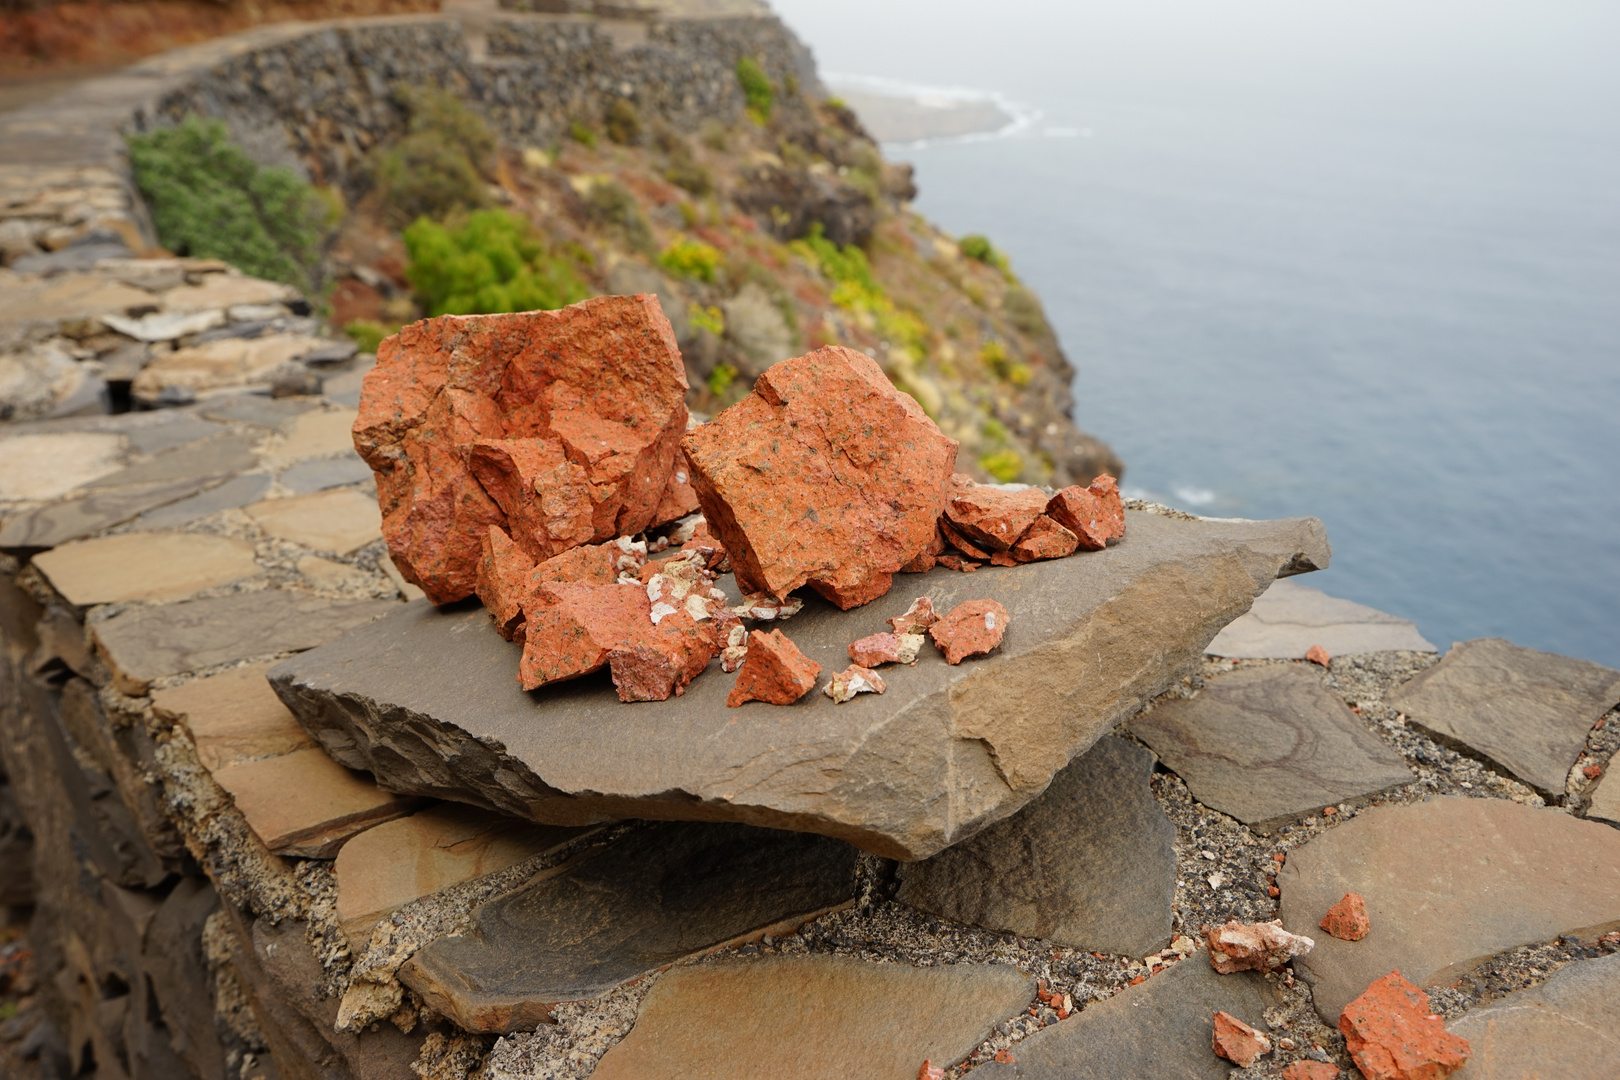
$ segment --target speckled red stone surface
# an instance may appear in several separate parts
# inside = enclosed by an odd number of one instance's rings
[[[526,627],[524,651],[520,665],[520,681],[525,689],[534,689],[547,683],[573,678],[602,668],[614,650],[640,642],[651,631],[650,606],[645,589],[635,584],[594,584],[541,582],[524,602]]]
[[[924,633],[940,618],[933,606],[931,597],[923,596],[915,599],[903,614],[887,620],[897,635]]]
[[[686,428],[686,378],[672,331],[652,295],[600,297],[552,312],[437,317],[412,324],[382,343],[377,364],[365,377],[354,433],[355,447],[376,472],[384,535],[401,574],[421,587],[436,604],[472,595],[488,526],[499,525],[536,561],[574,545],[632,535],[673,516],[687,502],[676,479],[679,441]]]
[[[1375,981],[1342,1011],[1338,1025],[1345,1038],[1347,1051],[1368,1080],[1441,1080],[1463,1067],[1470,1055],[1469,1041],[1447,1031],[1442,1020],[1432,1013],[1427,995],[1395,971]]]
[[[894,389],[872,358],[840,346],[830,346],[768,368],[747,397],[685,436],[681,444],[692,467],[691,479],[706,519],[729,553],[739,588],[745,593],[768,592],[781,598],[806,583],[843,608],[870,601],[888,589],[891,575],[930,547],[957,449],[910,397]]]
[[[1009,491],[986,485],[977,485],[953,496],[947,504],[945,511],[946,519],[957,532],[988,552],[1009,550],[1044,511],[1049,497],[1039,489]]]
[[[476,592],[504,638],[512,641],[520,630],[523,619],[523,601],[529,590],[529,576],[534,568],[533,560],[500,528],[492,525],[487,528],[475,583]]]
[[[1280,1073],[1282,1080],[1339,1080],[1341,1073],[1337,1066],[1329,1063],[1307,1060],[1300,1060],[1285,1066]]]
[[[946,519],[941,519],[939,526],[939,532],[947,544],[962,554],[981,562],[990,560],[990,552],[981,548],[957,530]]]
[[[1362,895],[1351,892],[1329,908],[1319,927],[1334,937],[1349,941],[1359,941],[1370,932],[1370,921]]]
[[[727,699],[728,707],[736,707],[750,701],[760,701],[781,705],[793,704],[814,688],[822,669],[820,665],[807,657],[779,629],[767,633],[753,629],[748,636],[747,653],[739,671],[736,682]]]
[[[928,628],[929,635],[948,663],[954,665],[969,657],[988,653],[1001,644],[1009,623],[1009,615],[1001,603],[988,599],[963,602],[940,618]]]
[[[923,639],[921,634],[902,635],[891,633],[877,633],[858,640],[848,647],[848,655],[858,665],[864,668],[873,668],[886,664],[914,664]]]
[[[1047,515],[1076,535],[1080,547],[1090,550],[1101,550],[1109,540],[1123,537],[1125,530],[1124,510],[1116,480],[1111,476],[1104,474],[1095,478],[1088,487],[1073,486],[1057,491],[1045,508]]]
[[[1240,1066],[1246,1068],[1272,1049],[1269,1038],[1248,1024],[1227,1012],[1217,1010],[1214,1014],[1212,1043],[1215,1054]]]
[[[1065,557],[1075,552],[1079,545],[1077,535],[1047,515],[1043,514],[1035,520],[1011,549],[1012,556],[1021,563],[1047,559]]]
[[[700,674],[720,649],[713,623],[696,621],[685,611],[679,611],[641,629],[639,639],[612,651],[608,658],[611,675],[621,701],[661,701],[682,694],[689,683]]]

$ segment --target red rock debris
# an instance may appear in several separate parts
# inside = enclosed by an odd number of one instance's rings
[[[971,656],[987,654],[1001,644],[1009,623],[1009,616],[1005,608],[994,600],[982,599],[961,603],[929,627],[929,635],[948,663],[954,665]]]
[[[922,1064],[919,1070],[917,1080],[944,1080],[944,1067],[934,1066],[929,1060],[925,1060]]]
[[[807,657],[778,629],[768,634],[755,629],[748,634],[747,652],[739,670],[736,683],[727,698],[728,708],[756,700],[781,705],[793,704],[815,687],[822,666]]]
[[[1603,773],[1602,766],[1594,763],[1584,766],[1582,770],[1583,776],[1590,780],[1598,779]]]
[[[480,600],[491,615],[499,632],[508,640],[513,640],[523,632],[523,602],[529,590],[529,576],[535,567],[533,561],[499,526],[491,525],[487,528],[475,581],[475,588]]]
[[[842,672],[834,673],[824,691],[837,705],[851,700],[860,693],[883,694],[887,688],[884,680],[874,671],[858,664],[852,664]]]
[[[441,317],[416,322],[384,341],[364,385],[354,432],[355,447],[376,473],[384,536],[400,572],[441,605],[473,594],[489,526],[498,526],[536,563],[576,545],[636,534],[675,516],[683,501],[673,480],[681,437],[687,425],[685,373],[672,331],[652,295],[599,297],[556,311]]]
[[[1358,941],[1365,937],[1370,930],[1370,923],[1363,897],[1353,892],[1347,894],[1327,911],[1319,926],[1330,935],[1343,940]]]
[[[666,617],[649,629],[643,629],[636,639],[613,650],[607,657],[611,675],[621,701],[658,701],[683,694],[686,686],[701,673],[719,649],[715,634],[682,609]]]
[[[650,607],[644,587],[633,584],[598,584],[541,582],[525,600],[523,607],[526,623],[524,651],[520,665],[520,682],[527,691],[552,682],[574,678],[601,669],[614,650],[642,640],[651,630]]]
[[[894,573],[931,547],[957,449],[910,397],[894,389],[872,358],[837,345],[773,365],[757,380],[753,392],[683,438],[681,445],[691,466],[691,481],[708,523],[729,554],[740,590],[783,598],[805,583],[842,608],[861,605],[887,592]]]
[[[1218,973],[1227,974],[1245,970],[1278,971],[1291,960],[1310,951],[1316,943],[1310,938],[1292,934],[1282,929],[1280,920],[1250,924],[1230,920],[1222,926],[1209,929],[1206,936],[1211,964]]]
[[[848,647],[848,655],[858,665],[864,668],[874,668],[884,664],[914,664],[925,638],[923,634],[909,634],[879,633],[857,640]]]
[[[1428,995],[1394,971],[1374,982],[1342,1011],[1338,1025],[1345,1038],[1347,1051],[1368,1080],[1441,1080],[1463,1067],[1471,1053],[1468,1041],[1447,1031],[1442,1020],[1431,1013]]]
[[[757,621],[785,621],[802,610],[804,601],[796,597],[790,597],[780,600],[769,594],[751,594],[745,597],[743,604],[732,610],[741,617],[753,619]]]
[[[937,563],[950,569],[969,573],[977,571],[980,567],[980,563],[950,555],[942,555],[937,558]]]
[[[1325,668],[1329,667],[1331,662],[1331,655],[1322,645],[1313,645],[1306,651],[1304,659]]]
[[[1058,491],[1047,504],[1045,513],[1076,536],[1079,546],[1089,550],[1101,550],[1109,540],[1123,537],[1125,529],[1124,509],[1115,478],[1104,474],[1095,478],[1088,487],[1072,486]]]
[[[1301,1060],[1292,1063],[1282,1069],[1281,1074],[1282,1080],[1338,1080],[1341,1072],[1337,1066],[1329,1063],[1307,1060]]]
[[[1016,1058],[1010,1049],[1003,1049],[997,1051],[992,1060],[998,1063],[1007,1064],[1016,1064]]]
[[[1019,540],[1011,548],[1011,557],[1020,562],[1026,562],[1065,557],[1072,554],[1078,549],[1079,541],[1075,534],[1053,519],[1043,514],[1034,521]]]
[[[887,620],[896,635],[912,635],[924,633],[940,618],[935,611],[930,597],[925,596],[916,598],[902,615]]]
[[[1244,1068],[1249,1066],[1261,1056],[1270,1052],[1273,1045],[1268,1037],[1236,1017],[1224,1011],[1216,1011],[1213,1018],[1213,1034],[1212,1041],[1215,1054]]]
[[[975,484],[958,490],[945,506],[945,519],[956,532],[987,551],[1007,551],[1019,540],[1046,508],[1048,496],[1037,488],[1013,491],[993,486]]]
[[[982,549],[964,537],[943,518],[939,524],[939,532],[949,546],[969,558],[982,562],[989,561],[991,557],[990,553]]]

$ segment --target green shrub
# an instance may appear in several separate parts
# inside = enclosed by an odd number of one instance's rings
[[[1039,300],[1032,291],[1020,285],[1010,285],[1003,295],[1003,310],[1014,326],[1032,337],[1041,337],[1051,332]]]
[[[381,341],[398,330],[398,325],[391,327],[375,320],[359,319],[350,321],[343,328],[344,333],[355,342],[362,352],[376,353]]]
[[[385,214],[397,226],[425,215],[439,218],[457,209],[477,209],[487,202],[485,177],[491,174],[496,142],[484,121],[454,96],[444,91],[398,88],[394,95],[410,114],[407,133],[401,140],[377,152],[372,173]]]
[[[715,398],[723,398],[737,378],[738,370],[730,363],[720,362],[706,379],[708,390]]]
[[[688,317],[693,326],[699,329],[706,330],[718,337],[723,336],[725,332],[725,322],[723,310],[716,306],[706,306],[694,303],[689,306]]]
[[[1015,482],[1023,472],[1023,462],[1021,456],[1009,447],[983,454],[979,459],[980,468],[1000,482],[1005,483]]]
[[[627,99],[619,98],[608,109],[604,126],[609,139],[621,145],[632,145],[638,141],[642,130],[638,112],[634,104]]]
[[[654,238],[634,196],[619,181],[603,180],[591,186],[584,199],[587,216],[593,223],[615,231],[634,249],[650,253],[653,248]]]
[[[714,189],[713,179],[708,170],[689,155],[673,157],[663,174],[667,181],[697,197],[704,197],[712,193]]]
[[[408,276],[427,315],[513,312],[564,307],[589,295],[569,259],[547,250],[521,218],[500,209],[474,211],[459,227],[448,228],[425,217],[420,218],[403,233],[410,260]]]
[[[318,267],[323,236],[332,222],[332,209],[311,186],[286,168],[261,168],[228,138],[224,123],[191,116],[178,126],[131,137],[127,142],[137,184],[148,203],[160,243],[177,254],[225,260],[246,273],[310,289]]]
[[[588,148],[593,149],[597,146],[598,138],[595,131],[583,121],[576,118],[570,122],[569,135],[574,141]]]
[[[744,95],[748,113],[756,122],[763,125],[770,119],[774,103],[774,89],[770,80],[758,62],[752,58],[745,57],[736,62],[736,74]]]
[[[718,249],[706,243],[682,239],[674,242],[659,255],[658,260],[660,266],[677,277],[714,283],[718,269],[723,265],[724,257]]]
[[[959,250],[963,256],[988,264],[994,264],[998,253],[986,236],[971,234],[961,238],[958,245]]]

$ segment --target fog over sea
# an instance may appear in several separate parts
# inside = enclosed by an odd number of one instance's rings
[[[1075,418],[1125,458],[1127,492],[1216,517],[1321,516],[1334,544],[1333,568],[1300,581],[1412,619],[1436,646],[1487,635],[1620,667],[1620,62],[1620,5],[1604,2],[1464,0],[1290,0],[1035,2],[1031,0],[772,0],[774,8],[812,46],[822,71],[885,81],[889,92],[955,91],[997,100],[1019,121],[1008,132],[887,147],[917,167],[918,209],[952,233],[987,233],[1040,295],[1077,374]]]

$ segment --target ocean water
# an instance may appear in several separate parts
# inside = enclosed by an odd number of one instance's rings
[[[1412,619],[1437,646],[1485,635],[1620,666],[1620,73],[1600,43],[1620,40],[1620,7],[1591,4],[1384,3],[1304,9],[1279,1],[1066,4],[788,0],[774,5],[815,50],[823,69],[917,88],[994,94],[1019,120],[1006,134],[888,148],[917,167],[920,211],[951,231],[988,233],[1042,298],[1077,374],[1076,419],[1124,456],[1127,490],[1200,513],[1229,517],[1320,516],[1334,544],[1333,567],[1307,583]]]

